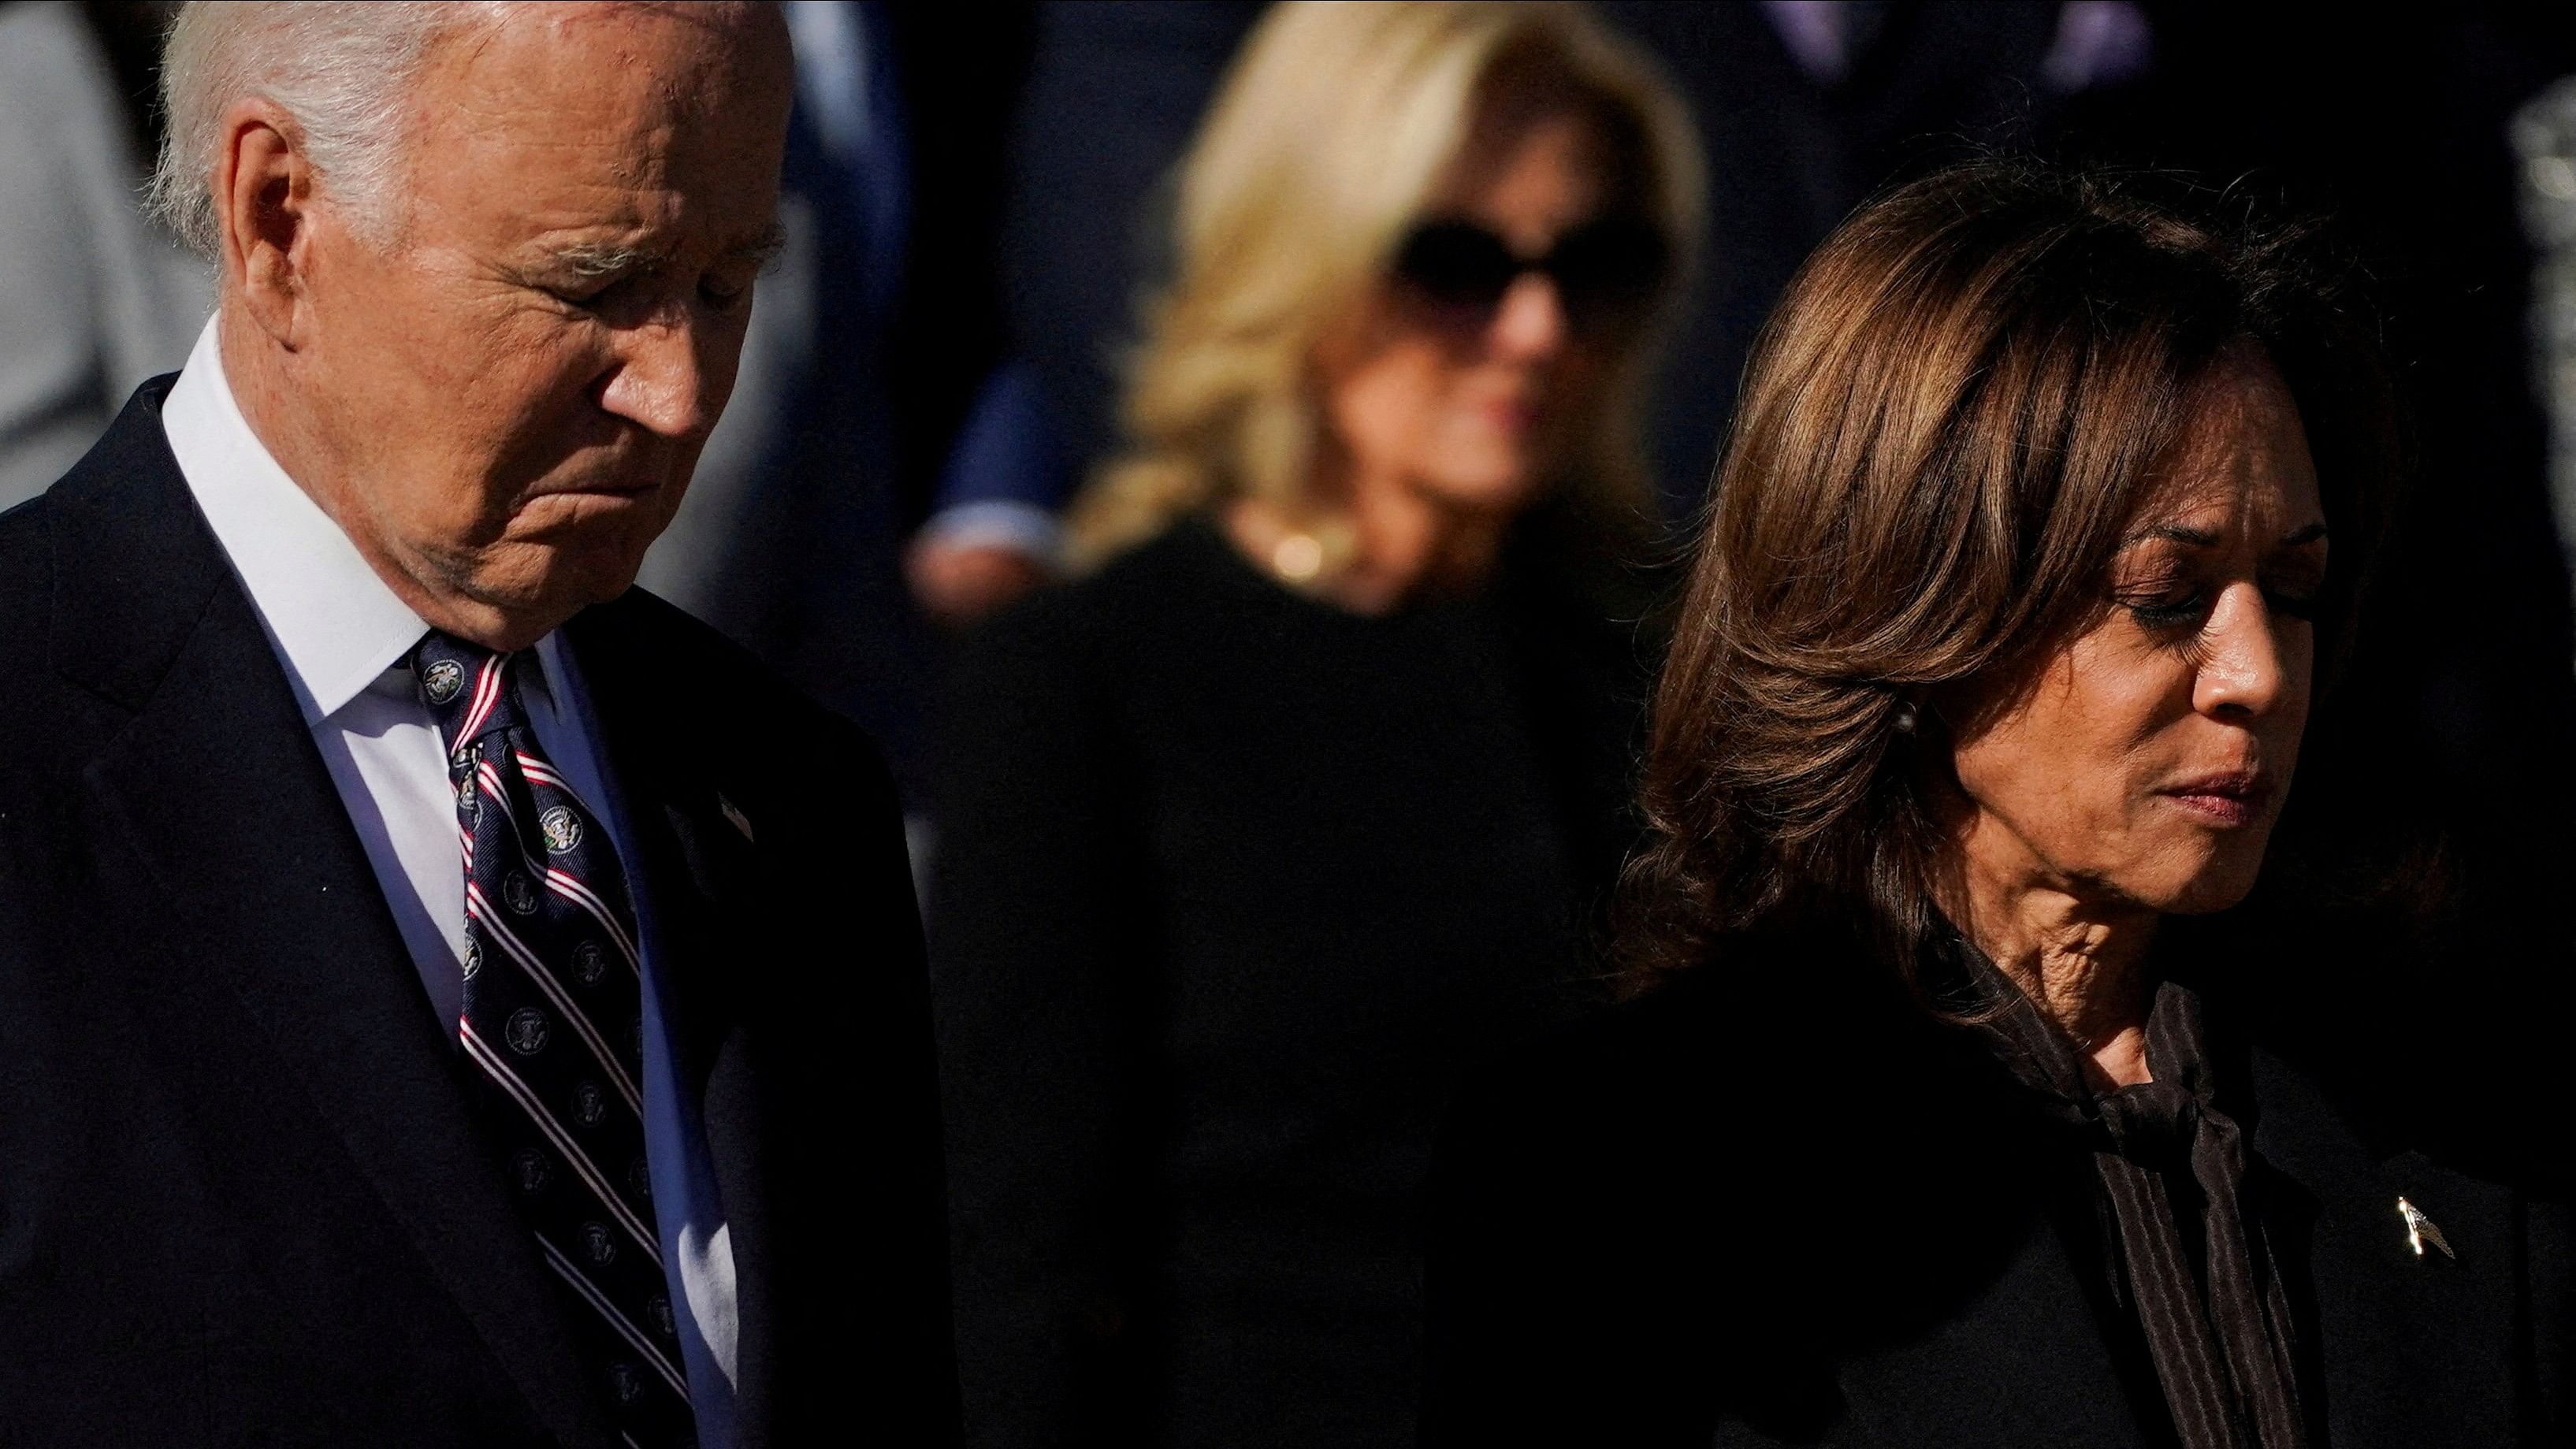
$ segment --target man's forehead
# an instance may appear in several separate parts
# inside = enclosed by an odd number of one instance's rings
[[[740,31],[667,16],[658,7],[579,7],[588,18],[541,17],[497,24],[457,50],[423,90],[413,186],[426,211],[481,215],[470,227],[517,247],[555,244],[645,250],[756,245],[769,220],[793,72],[748,53],[760,43]]]
[[[628,45],[632,38],[665,27],[698,37],[709,50],[757,51],[766,46],[785,48],[785,29],[773,6],[733,0],[511,0],[487,7],[490,22],[478,37],[485,42],[500,34],[535,38],[559,48],[580,44]]]
[[[684,148],[691,139],[747,129],[756,135],[773,111],[781,128],[794,77],[781,24],[753,25],[747,7],[633,4],[512,5],[447,48],[427,66],[418,99],[418,121],[449,145],[476,148],[516,146],[633,151],[643,141],[643,161]]]

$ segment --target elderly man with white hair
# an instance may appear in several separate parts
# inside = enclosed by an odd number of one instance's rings
[[[95,449],[44,496],[0,518],[0,1360],[0,1444],[630,1446],[952,1442],[957,1437],[937,1119],[920,946],[894,799],[868,743],[699,625],[630,585],[728,395],[773,215],[792,68],[783,24],[765,5],[192,4],[176,20],[164,80],[172,131],[156,199],[220,268],[220,308],[181,373],[145,384]]]

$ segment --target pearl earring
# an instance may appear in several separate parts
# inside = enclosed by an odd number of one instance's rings
[[[1893,726],[1897,732],[1909,734],[1915,732],[1918,724],[1918,716],[1916,707],[1910,700],[1899,704],[1893,716]]]

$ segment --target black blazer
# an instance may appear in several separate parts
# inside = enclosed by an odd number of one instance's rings
[[[143,388],[92,453],[46,495],[0,518],[0,1253],[0,1445],[613,1446],[616,1437],[582,1384],[562,1303],[470,1127],[460,1058],[442,1036],[357,838],[250,604],[193,504],[160,427],[166,377]],[[738,1274],[740,1443],[952,1443],[956,1431],[939,1144],[924,967],[896,808],[879,761],[856,730],[793,694],[706,628],[633,591],[566,626],[595,702],[668,941],[679,1055],[698,1086]],[[752,840],[726,818],[718,793],[752,824]]]
[[[2171,1433],[2134,1327],[2106,1302],[2089,1161],[2041,1135],[1964,1031],[1934,1027],[1904,1000],[1788,955],[1707,969],[1503,1064],[1467,1090],[1452,1115],[1435,1181],[1426,1444],[1745,1447],[1802,1444],[2013,1449],[2153,1445]],[[2571,1215],[2566,1200],[2475,1173],[2353,1121],[2299,1067],[2241,1040],[2223,1045],[2252,1099],[2237,1105],[2257,1158],[2247,1191],[2268,1193],[2304,1356],[2303,1389],[2320,1449],[2482,1449],[2570,1442]],[[2412,1254],[2395,1203],[2401,1194],[2435,1220],[2458,1259]]]

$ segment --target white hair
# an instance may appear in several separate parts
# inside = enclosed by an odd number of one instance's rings
[[[329,194],[361,235],[382,244],[398,231],[397,181],[404,159],[403,113],[409,88],[437,42],[460,24],[490,19],[490,3],[425,3],[415,0],[192,0],[182,7],[167,36],[160,82],[168,128],[151,183],[150,210],[192,248],[212,258],[221,250],[211,178],[227,112],[245,97],[262,96],[286,111],[299,135],[290,138],[330,189]]]

